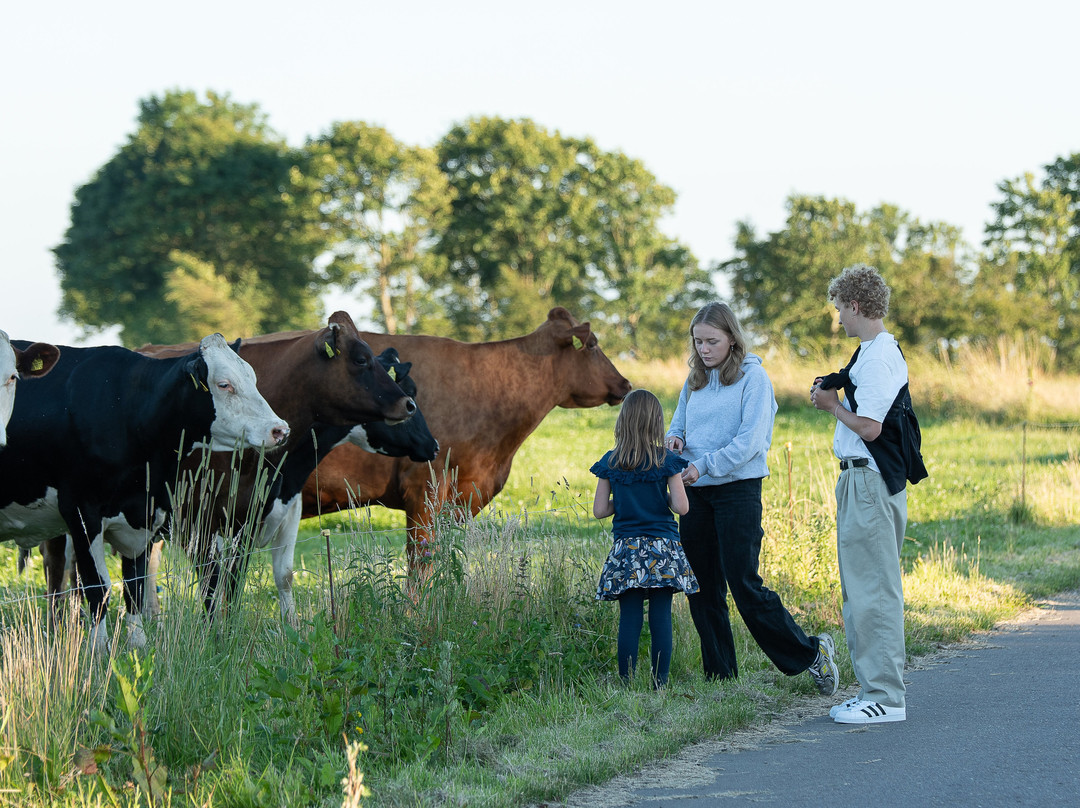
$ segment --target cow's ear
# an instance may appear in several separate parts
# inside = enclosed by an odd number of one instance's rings
[[[237,338],[234,342],[230,344],[231,349],[236,353],[239,354],[239,349],[241,344],[242,338]]]
[[[558,306],[551,309],[548,314],[548,321],[563,320],[572,323],[573,319],[568,310],[560,306]]]
[[[587,322],[574,326],[569,329],[567,339],[571,347],[577,350],[583,350],[595,343],[595,337],[592,335],[589,323]]]
[[[399,362],[394,364],[397,374],[398,381],[407,377],[412,366],[412,362]]]
[[[204,391],[209,389],[208,384],[208,366],[205,359],[200,351],[188,360],[184,369],[191,379],[193,384],[196,388]]]
[[[340,333],[341,327],[336,323],[331,323],[318,334],[316,342],[316,353],[324,358],[333,359],[341,353],[340,340]]]
[[[32,343],[26,350],[22,351],[15,349],[17,370],[21,376],[27,378],[44,376],[53,368],[60,356],[60,351],[56,346],[45,343]]]

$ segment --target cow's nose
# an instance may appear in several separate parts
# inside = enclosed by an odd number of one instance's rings
[[[407,401],[406,406],[406,410],[409,415],[413,415],[417,410],[417,406],[414,400],[410,397]]]
[[[290,433],[288,426],[287,425],[282,427],[276,427],[271,430],[271,437],[275,445],[279,445],[286,441]]]

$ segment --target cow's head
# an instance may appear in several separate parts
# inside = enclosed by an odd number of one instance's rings
[[[632,385],[614,366],[600,348],[596,336],[592,333],[588,322],[578,323],[565,308],[557,307],[550,310],[547,321],[534,333],[545,333],[552,342],[566,388],[566,396],[558,405],[565,408],[593,407],[605,403],[616,406],[630,392]]]
[[[330,364],[322,369],[312,384],[322,388],[311,391],[318,403],[317,420],[329,424],[363,424],[377,421],[400,422],[412,417],[416,411],[416,404],[412,397],[406,394],[376,359],[370,347],[361,337],[351,317],[345,311],[337,311],[329,318],[327,327],[316,332],[314,346],[316,361]]]
[[[230,451],[236,448],[278,448],[285,442],[289,433],[288,424],[276,415],[257,389],[255,372],[225,340],[219,333],[202,338],[198,356],[193,359],[189,371],[197,384],[204,384],[213,398],[215,416],[211,428],[211,448],[216,451]]]
[[[6,427],[13,410],[17,382],[19,378],[30,378],[43,376],[51,370],[60,356],[60,351],[56,346],[44,343],[33,343],[23,351],[11,345],[8,335],[0,329],[0,448],[6,446]]]
[[[418,408],[407,422],[400,423],[374,422],[354,427],[349,433],[347,441],[366,451],[393,457],[407,457],[414,462],[429,462],[438,455],[439,444],[431,432],[421,412]],[[414,399],[417,393],[417,385],[409,375],[412,363],[402,363],[395,348],[387,348],[376,359],[407,395]]]

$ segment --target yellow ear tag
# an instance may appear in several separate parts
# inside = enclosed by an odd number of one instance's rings
[[[388,370],[388,374],[393,381],[397,382],[397,376],[395,368],[392,365]]]
[[[189,374],[190,377],[196,389],[198,389],[199,385],[199,383],[194,374]]]
[[[34,372],[39,371],[43,368],[44,364],[43,359],[38,357],[32,361],[31,366],[31,371]]]
[[[582,341],[575,335],[572,335],[572,341],[573,347],[577,350],[581,350],[584,346]]]
[[[325,343],[324,342],[324,346],[327,356],[332,359],[336,355],[333,347],[329,342]]]

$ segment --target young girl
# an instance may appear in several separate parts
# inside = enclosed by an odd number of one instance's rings
[[[613,515],[613,546],[601,571],[596,599],[619,601],[620,615],[617,649],[619,675],[628,683],[637,661],[640,635],[643,626],[644,601],[649,598],[650,654],[654,687],[662,687],[667,683],[672,651],[671,602],[675,591],[698,592],[698,584],[680,544],[678,527],[672,513],[685,514],[689,504],[680,474],[688,463],[663,446],[665,426],[663,408],[654,394],[639,388],[625,397],[614,428],[615,447],[589,469],[598,479],[592,512],[598,519]]]

